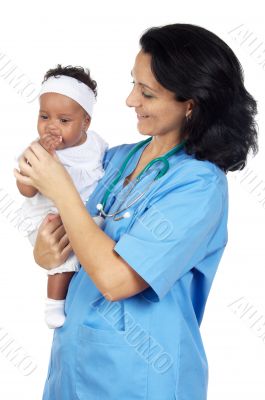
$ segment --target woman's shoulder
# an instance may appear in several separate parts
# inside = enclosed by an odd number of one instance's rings
[[[207,175],[207,176],[222,180],[226,180],[226,175],[225,173],[219,166],[212,162],[207,160],[200,160],[193,157],[191,160],[190,167],[192,167],[198,176],[199,175]]]
[[[197,158],[196,158],[194,154],[190,155],[185,152],[184,158],[182,159],[182,163],[180,164],[180,168],[190,176],[192,177],[197,176],[206,177],[226,181],[226,173],[216,164],[210,161],[206,160],[201,160]]]
[[[197,159],[194,155],[190,155],[185,152],[183,152],[178,161],[174,166],[169,177],[163,183],[164,190],[182,190],[186,188],[192,187],[196,190],[203,190],[211,188],[211,189],[215,188],[216,191],[221,191],[227,195],[228,187],[227,177],[224,171],[218,166],[210,161]]]

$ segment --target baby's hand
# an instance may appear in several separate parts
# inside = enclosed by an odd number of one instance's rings
[[[39,142],[45,150],[51,154],[53,154],[54,151],[62,141],[62,138],[63,137],[54,135],[48,134],[44,135],[39,139]]]

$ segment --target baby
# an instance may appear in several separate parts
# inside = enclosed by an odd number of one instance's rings
[[[60,160],[70,175],[84,203],[85,203],[104,174],[102,163],[103,156],[108,147],[107,143],[96,133],[88,130],[91,121],[93,106],[96,99],[96,82],[91,79],[89,71],[79,67],[63,67],[59,65],[54,69],[49,70],[45,75],[39,98],[40,106],[37,128],[39,136],[39,143],[51,154],[55,151]],[[73,252],[64,264],[48,271],[47,297],[45,307],[45,319],[49,328],[56,328],[62,326],[65,320],[64,307],[65,299],[70,281],[75,271],[79,271],[79,263]],[[39,226],[44,218],[49,213],[59,213],[53,203],[39,192],[34,187],[22,184],[17,181],[17,186],[21,194],[27,198],[22,205],[21,218],[29,220],[31,225],[27,235],[30,241],[34,247]]]

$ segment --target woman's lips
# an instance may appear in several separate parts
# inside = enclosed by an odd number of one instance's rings
[[[138,120],[142,120],[148,118],[149,116],[137,114],[137,116]]]

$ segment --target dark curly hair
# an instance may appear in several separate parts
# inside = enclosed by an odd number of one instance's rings
[[[97,94],[97,85],[96,81],[91,79],[89,70],[79,66],[74,67],[70,65],[65,67],[62,67],[62,65],[58,64],[56,68],[48,70],[45,75],[42,83],[46,81],[49,77],[53,76],[55,77],[61,75],[72,77],[85,84],[94,92],[96,98]]]
[[[241,64],[229,46],[216,35],[200,26],[179,23],[160,27],[153,27],[144,32],[140,39],[140,45],[143,52],[151,55],[151,67],[156,80],[164,87],[175,94],[176,100],[182,102],[193,99],[194,105],[191,118],[183,121],[180,132],[181,140],[187,136],[185,149],[188,154],[194,154],[195,158],[212,162],[221,168],[224,172],[241,170],[245,167],[248,153],[252,149],[254,156],[258,151],[257,134],[257,125],[254,118],[257,112],[257,103],[244,86],[244,76]]]

